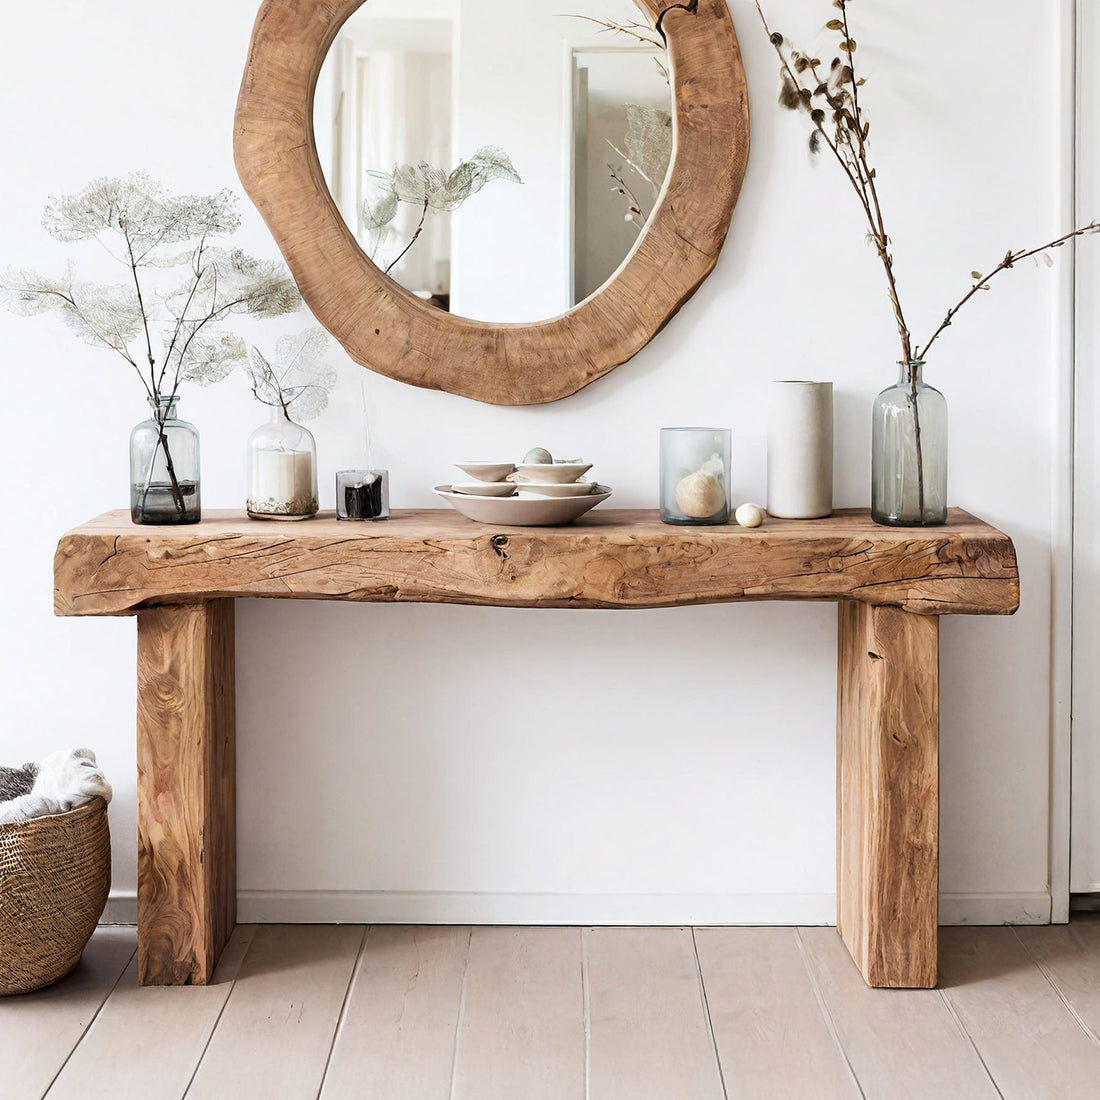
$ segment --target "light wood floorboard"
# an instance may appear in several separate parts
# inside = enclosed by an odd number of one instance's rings
[[[133,929],[100,929],[75,973],[47,991],[0,1000],[0,1100],[102,1100],[230,1100],[414,1100],[718,1100],[734,1098],[925,1100],[1100,1098],[1100,923],[1064,927],[942,929],[939,990],[869,990],[833,929],[453,928],[318,926],[238,928],[211,987],[141,988],[135,983]]]
[[[701,928],[694,933],[710,1015],[728,1097],[749,1100],[788,1100],[792,1097],[813,1097],[817,1100],[849,1100],[860,1097],[860,1090],[820,1004],[806,967],[796,928]]]
[[[583,931],[589,1013],[589,1097],[593,1100],[669,1100],[722,1100],[723,1089],[701,989],[691,928],[596,928]]]
[[[131,928],[105,928],[97,931],[76,968],[62,981],[42,991],[0,999],[0,1095],[9,1100],[36,1100],[44,1094],[98,1013],[136,951],[136,931]]]
[[[810,970],[864,1095],[875,1100],[962,1100],[996,1098],[998,1092],[968,1038],[937,990],[892,990],[868,988],[836,932],[833,928],[801,929],[800,934]]]
[[[1006,1099],[1029,1098],[1036,1100],[1084,1099],[1100,1097],[1100,1045],[1080,1024],[1026,950],[1013,929],[1007,928],[944,929],[941,938],[941,970],[944,995],[954,1008]]]
[[[1100,1038],[1100,923],[1076,923],[1069,925],[1042,927],[1023,927],[1016,929],[1017,934],[1031,955],[1044,970],[1083,1025]]]
[[[204,987],[139,986],[136,956],[132,958],[124,974],[49,1091],[47,1100],[86,1100],[90,1097],[103,1097],[112,1100],[178,1100],[184,1094],[218,1022],[255,931],[253,926],[239,926],[229,941],[216,970],[213,983]]]
[[[452,1091],[455,1100],[577,1100],[585,1096],[585,1043],[581,963],[581,931],[575,928],[473,928],[470,944]]]
[[[220,1020],[186,1095],[189,1100],[226,1100],[231,1097],[254,1097],[266,1100],[302,1100],[319,1092],[344,1001],[366,930],[361,926],[258,926]]]
[[[369,930],[337,1036],[321,1094],[322,1100],[350,1100],[362,1097],[376,1097],[388,1100],[449,1100],[459,1016],[471,931],[468,927],[426,927],[376,926]]]

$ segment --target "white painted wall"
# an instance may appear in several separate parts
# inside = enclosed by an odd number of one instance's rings
[[[1078,250],[1077,279],[1078,320],[1077,329],[1077,511],[1075,535],[1075,566],[1074,633],[1076,641],[1073,687],[1073,816],[1071,888],[1074,892],[1100,892],[1100,678],[1095,674],[1100,663],[1100,377],[1100,318],[1095,307],[1100,299],[1100,239],[1082,242]],[[1082,222],[1100,218],[1100,13],[1087,0],[1079,5],[1079,136],[1078,206]]]
[[[534,920],[829,921],[832,917],[835,609],[827,605],[750,605],[624,614],[247,602],[239,605],[239,863],[244,917]],[[534,444],[591,456],[623,507],[654,504],[659,426],[706,418],[733,426],[736,496],[763,497],[765,385],[771,377],[820,376],[837,382],[837,503],[867,503],[870,400],[893,376],[897,353],[880,277],[849,194],[829,163],[809,164],[803,123],[774,106],[775,61],[746,4],[734,5],[753,96],[753,155],[729,242],[715,275],[646,351],[583,394],[549,407],[506,410],[400,385],[347,364],[331,410],[316,423],[325,507],[334,470],[358,459],[360,380],[364,378],[398,507],[428,504],[452,457],[469,451],[517,454]],[[1051,495],[1063,300],[1058,273],[1020,269],[955,324],[926,373],[948,393],[952,416],[952,502],[977,511],[1015,536],[1023,572],[1024,604],[1016,619],[950,619],[943,624],[943,877],[946,919],[1046,919],[1048,875]],[[967,285],[967,273],[1017,243],[1045,238],[1061,228],[1067,169],[1058,141],[1065,26],[1058,6],[1003,0],[889,2],[858,10],[879,169],[908,310],[924,331]],[[115,892],[134,891],[133,621],[51,618],[51,555],[58,534],[95,513],[125,504],[127,431],[145,412],[138,388],[108,356],[75,343],[54,323],[0,316],[9,474],[0,485],[0,568],[6,580],[0,662],[0,759],[22,761],[63,743],[95,746],[114,780]],[[4,259],[56,269],[66,255],[37,224],[47,192],[74,189],[95,175],[145,167],[179,190],[212,190],[232,181],[232,110],[254,12],[254,0],[196,0],[185,6],[43,0],[10,10],[0,48],[4,167],[0,230]],[[244,439],[262,416],[240,379],[185,395],[183,410],[203,430],[205,503],[238,506],[245,496]],[[776,0],[775,22],[791,33],[825,22],[829,8]],[[242,245],[275,253],[258,217],[248,210]],[[489,667],[496,685],[484,695],[456,685]]]

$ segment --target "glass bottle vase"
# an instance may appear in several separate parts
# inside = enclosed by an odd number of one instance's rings
[[[154,416],[136,425],[130,435],[131,518],[135,524],[150,525],[195,524],[201,520],[199,447],[199,435],[194,425],[177,419],[178,397],[172,395],[148,398]]]
[[[291,521],[309,519],[317,513],[319,506],[318,498],[316,448],[314,437],[307,429],[289,419],[281,407],[274,407],[268,422],[253,432],[248,441],[250,494],[247,503],[248,514],[252,519]]]
[[[873,410],[871,515],[876,523],[892,526],[935,526],[947,522],[948,416],[945,398],[938,390],[925,384],[922,377],[923,363],[915,362],[909,365],[902,364],[898,382],[878,395]]]

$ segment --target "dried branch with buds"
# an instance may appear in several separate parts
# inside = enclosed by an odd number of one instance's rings
[[[849,26],[848,9],[853,0],[832,0],[840,15],[828,21],[825,28],[839,35],[837,52],[826,67],[823,60],[790,47],[784,35],[770,26],[760,0],[751,0],[780,61],[780,105],[787,109],[807,113],[812,126],[808,145],[814,155],[827,150],[846,175],[860,203],[869,228],[868,240],[874,245],[885,274],[890,301],[901,344],[901,362],[907,371],[914,422],[920,514],[925,503],[923,459],[917,390],[917,369],[936,340],[953,322],[956,315],[979,291],[988,290],[990,279],[1028,258],[1050,261],[1050,252],[1081,236],[1100,232],[1100,222],[1093,222],[1037,247],[1011,251],[986,275],[973,271],[974,285],[949,311],[941,324],[923,345],[915,345],[900,299],[893,256],[877,187],[877,172],[871,162],[869,148],[870,124],[859,95],[867,80],[858,74],[855,59],[857,44]]]

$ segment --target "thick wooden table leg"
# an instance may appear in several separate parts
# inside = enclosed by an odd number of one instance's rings
[[[938,872],[938,619],[856,602],[839,603],[838,696],[838,930],[869,986],[934,988],[937,978]]]
[[[217,600],[203,603],[159,607],[138,612],[138,952],[140,981],[144,984],[207,984],[236,920],[234,601]]]

